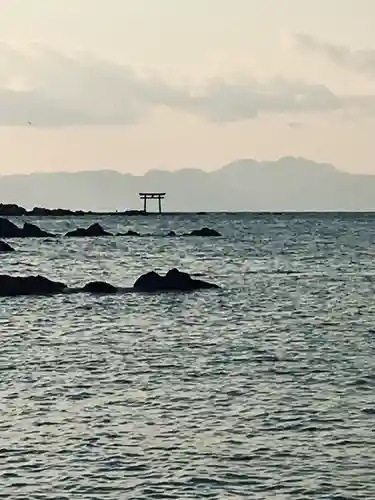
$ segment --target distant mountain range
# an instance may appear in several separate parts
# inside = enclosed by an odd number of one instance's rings
[[[301,158],[285,157],[275,161],[258,162],[252,159],[244,159],[232,162],[215,171],[208,173],[198,169],[185,169],[172,172],[153,169],[141,177],[109,170],[68,173],[64,172],[50,173],[35,173],[27,175],[9,175],[0,177],[0,203],[15,203],[30,209],[36,206],[51,208],[57,207],[78,210],[111,211],[134,209],[142,209],[142,203],[137,193],[144,191],[159,191],[168,193],[164,202],[164,211],[270,211],[375,210],[375,175],[356,175],[343,172],[326,163],[318,163]],[[149,210],[157,210],[157,202],[151,200],[148,206]]]

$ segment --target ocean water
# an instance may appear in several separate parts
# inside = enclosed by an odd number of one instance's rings
[[[104,228],[116,231],[134,229],[153,237],[38,240],[11,240],[18,252],[2,256],[2,273],[43,275],[75,285],[99,278],[117,285],[130,286],[141,273],[152,269],[163,272],[174,266],[221,285],[222,289],[189,294],[93,296],[81,295],[0,299],[0,499],[104,499],[217,499],[334,500],[375,498],[375,214],[277,215],[221,215],[99,219]],[[171,228],[179,233],[206,226],[220,230],[222,238],[162,238]],[[92,220],[38,219],[39,226],[60,233]]]

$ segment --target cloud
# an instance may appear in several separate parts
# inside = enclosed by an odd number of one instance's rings
[[[0,123],[4,125],[24,125],[29,119],[36,125],[46,125],[50,126],[86,124],[134,124],[156,105],[175,106],[186,97],[184,91],[170,86],[161,81],[151,77],[145,78],[138,75],[132,67],[121,66],[80,53],[70,56],[39,45],[31,46],[29,51],[18,51],[3,44],[0,48],[0,114]]]
[[[375,50],[368,49],[366,50],[354,50],[347,46],[328,43],[306,34],[294,34],[292,38],[297,48],[310,53],[315,53],[325,58],[339,67],[347,69],[356,73],[362,74],[374,77],[375,75]]]
[[[264,83],[251,79],[239,82],[233,82],[225,78],[209,80],[201,85],[179,85],[150,74],[141,74],[133,67],[114,63],[81,53],[70,55],[36,44],[28,46],[28,50],[20,50],[5,44],[0,44],[0,125],[27,125],[30,120],[34,126],[111,125],[131,125],[145,119],[155,109],[162,107],[199,116],[213,122],[234,122],[254,119],[263,114],[286,114],[327,113],[351,107],[359,108],[365,105],[363,98],[337,96],[325,86],[277,78]]]
[[[301,82],[293,82],[281,79],[277,79],[270,82],[262,83],[255,81],[249,81],[239,84],[230,83],[219,79],[208,83],[205,87],[196,93],[192,94],[186,104],[187,110],[203,115],[209,119],[218,122],[231,122],[255,118],[263,113],[275,113],[279,114],[290,113],[305,113],[333,111],[341,108],[341,102],[328,88],[322,85],[312,85]]]

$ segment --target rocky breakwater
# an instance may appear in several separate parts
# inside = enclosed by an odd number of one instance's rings
[[[0,275],[0,297],[30,296],[53,295],[64,293],[76,293],[109,294],[119,293],[125,290],[105,282],[97,281],[90,282],[82,287],[70,287],[65,283],[51,280],[45,277],[39,275],[22,277],[18,276]],[[216,289],[220,288],[218,285],[195,279],[188,274],[172,268],[166,275],[162,276],[155,272],[149,272],[139,277],[131,288],[126,289],[127,292],[140,292],[145,293],[168,292],[188,292],[206,289]]]

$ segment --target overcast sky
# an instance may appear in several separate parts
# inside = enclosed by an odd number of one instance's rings
[[[0,146],[2,154],[0,173],[111,168],[139,174],[153,168],[198,167],[211,170],[237,158],[273,159],[286,155],[303,156],[314,160],[331,162],[344,170],[375,173],[375,59],[375,0],[11,0],[0,0]]]

